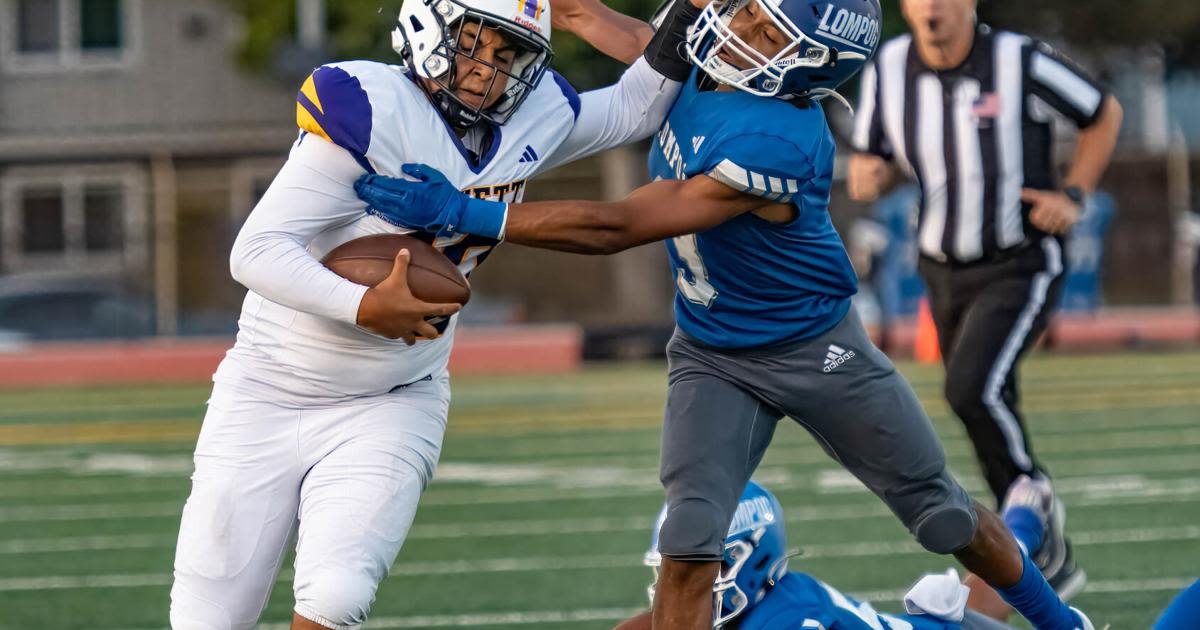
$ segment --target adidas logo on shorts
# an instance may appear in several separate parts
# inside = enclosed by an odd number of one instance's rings
[[[826,357],[823,370],[826,373],[830,373],[838,368],[851,359],[855,358],[856,354],[853,350],[848,351],[836,345],[830,345]]]

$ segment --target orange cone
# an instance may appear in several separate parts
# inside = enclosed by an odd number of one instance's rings
[[[940,362],[941,356],[937,331],[932,316],[927,297],[921,299],[919,307],[914,345],[914,358],[920,363],[930,364]]]

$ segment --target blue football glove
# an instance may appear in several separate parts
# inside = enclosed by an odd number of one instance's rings
[[[503,235],[507,204],[473,198],[457,189],[442,173],[426,165],[404,164],[400,170],[417,181],[413,181],[374,174],[365,174],[357,180],[354,187],[359,198],[369,204],[368,212],[398,226],[442,235],[450,233],[467,233],[500,240]]]

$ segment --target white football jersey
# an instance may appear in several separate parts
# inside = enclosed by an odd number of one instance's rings
[[[469,234],[434,240],[433,235],[399,228],[365,212],[365,205],[353,195],[352,184],[364,171],[400,177],[403,163],[425,163],[437,169],[462,190],[480,198],[519,202],[527,180],[538,172],[568,161],[650,135],[661,121],[679,89],[639,60],[618,84],[579,96],[561,76],[549,71],[505,125],[495,128],[491,143],[478,155],[467,148],[403,67],[360,61],[321,66],[305,81],[298,95],[297,122],[302,131],[289,160],[243,228],[230,261],[236,277],[250,289],[243,306],[237,340],[213,380],[252,389],[279,400],[302,403],[380,394],[446,369],[457,317],[445,323],[442,336],[410,346],[377,335],[355,325],[358,302],[366,289],[342,279],[315,262],[336,246],[359,237],[382,233],[411,233],[440,249],[468,276],[499,242]]]

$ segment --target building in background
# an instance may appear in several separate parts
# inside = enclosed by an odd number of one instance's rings
[[[238,71],[232,58],[238,20],[222,0],[0,0],[0,271],[7,275],[49,271],[84,272],[118,278],[154,296],[159,330],[170,335],[182,325],[203,329],[206,315],[230,308],[228,291],[216,277],[213,254],[229,246],[231,220],[248,211],[270,181],[295,133],[291,120],[293,91]]]
[[[101,278],[104,286],[123,284],[152,306],[156,330],[164,334],[231,333],[244,290],[228,277],[227,254],[238,227],[272,179],[294,137],[294,88],[309,67],[323,60],[325,5],[318,0],[278,0],[297,7],[296,41],[279,47],[280,57],[268,72],[243,70],[234,59],[247,31],[237,4],[228,0],[0,0],[0,276],[27,276],[35,271]],[[1180,297],[1179,286],[1190,289],[1190,264],[1170,260],[1181,210],[1193,206],[1190,183],[1197,180],[1200,162],[1188,158],[1200,153],[1200,112],[1187,106],[1196,90],[1197,72],[1164,64],[1160,53],[1148,48],[1136,55],[1096,53],[1092,66],[1104,69],[1130,114],[1113,167],[1104,183],[1118,207],[1105,247],[1103,278],[1107,303],[1164,303]],[[473,277],[477,297],[464,316],[477,320],[579,321],[591,330],[611,333],[611,353],[636,355],[658,346],[658,337],[629,337],[636,330],[670,331],[672,282],[660,245],[651,245],[605,259],[504,246]],[[645,179],[644,150],[628,147],[559,169],[529,186],[528,199],[579,197],[618,199]],[[835,187],[834,220],[843,233],[870,209],[847,202],[841,186]],[[5,294],[0,282],[0,319]]]
[[[0,276],[53,272],[121,281],[153,302],[160,334],[231,333],[243,291],[228,277],[227,254],[238,227],[269,184],[295,137],[293,80],[277,80],[240,70],[234,57],[242,29],[241,19],[224,0],[0,0]],[[480,316],[498,318],[570,319],[579,314],[597,324],[669,322],[670,280],[659,250],[629,253],[612,261],[505,248],[480,276]],[[531,199],[555,190],[562,195],[621,196],[640,183],[642,153],[626,151],[574,165],[534,186]],[[298,30],[310,48],[320,44],[320,31],[306,23]],[[614,306],[613,295],[642,296]],[[318,7],[311,1],[300,1],[301,15]]]

